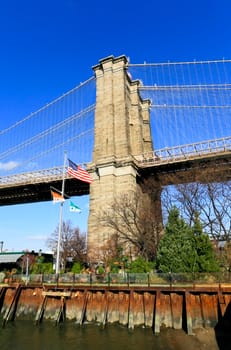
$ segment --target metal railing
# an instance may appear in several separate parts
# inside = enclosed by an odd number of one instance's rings
[[[134,156],[134,157],[140,167],[158,166],[159,165],[180,162],[195,159],[210,157],[226,154],[230,154],[231,150],[231,136],[229,137],[189,144],[177,146],[176,147],[164,148],[159,150],[143,153],[145,154]]]
[[[31,184],[49,181],[55,181],[62,180],[63,176],[63,166],[58,166],[60,167],[56,167],[48,169],[39,170],[37,171],[24,173],[0,177],[0,188],[8,187],[12,185],[18,185]],[[71,178],[71,176],[67,174],[67,168],[66,166],[65,179],[70,178]]]
[[[166,286],[183,286],[206,285],[231,284],[231,272],[206,273],[157,273],[153,272],[147,273],[131,273],[127,272],[119,273],[92,274],[88,273],[80,274],[69,273],[56,275],[57,274],[33,274],[29,275],[15,274],[3,279],[0,283],[13,283],[38,284],[44,284],[62,286],[64,285],[71,286],[83,285],[90,286],[104,285],[109,286],[141,286],[145,287]]]
[[[162,149],[134,156],[134,158],[139,167],[143,167],[158,166],[164,164],[175,163],[193,159],[203,158],[221,155],[231,154],[231,136],[229,137],[201,142]],[[0,177],[0,189],[5,187],[22,185],[61,180],[63,175],[63,166],[53,168],[18,174],[8,176]],[[67,173],[67,168],[66,170],[65,178],[71,178]]]

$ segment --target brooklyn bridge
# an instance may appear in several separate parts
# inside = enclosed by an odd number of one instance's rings
[[[140,198],[150,196],[150,204],[153,208],[153,213],[158,220],[160,208],[159,197],[162,186],[179,182],[205,181],[203,175],[206,171],[212,181],[228,181],[231,177],[230,165],[231,157],[231,129],[230,125],[231,105],[231,60],[131,64],[126,56],[113,57],[109,56],[99,61],[92,69],[93,75],[87,80],[53,101],[0,132],[0,206],[51,200],[51,187],[61,190],[65,178],[65,194],[70,197],[90,194],[90,211],[88,223],[88,247],[95,247],[105,240],[105,229],[100,227],[97,219],[99,210],[110,205],[115,197],[131,191],[139,194]],[[87,169],[93,180],[91,184],[72,178],[67,172],[66,166],[63,162],[64,152],[76,163]],[[145,193],[141,182],[151,180],[155,182],[153,193]]]

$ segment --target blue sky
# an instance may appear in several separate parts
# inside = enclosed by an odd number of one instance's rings
[[[27,1],[9,0],[0,2],[0,43],[1,47],[0,64],[0,129],[3,129],[61,95],[92,76],[92,68],[100,59],[110,55],[116,56],[124,54],[130,58],[131,63],[181,61],[224,59],[231,59],[231,27],[230,22],[231,4],[230,0],[196,0],[192,2],[176,0],[149,0],[141,2],[136,0],[110,2],[103,0],[99,2],[88,0],[54,0]],[[0,207],[1,226],[0,231],[0,240],[4,242],[4,249],[17,251],[23,249],[46,250],[46,239],[58,225],[59,207],[50,202],[4,207]],[[74,226],[79,226],[85,232],[87,228],[88,197],[74,199],[75,203],[83,209],[82,214],[69,213],[68,208],[64,208],[64,220],[70,219]]]

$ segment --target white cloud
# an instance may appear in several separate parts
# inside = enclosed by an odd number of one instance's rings
[[[38,163],[36,162],[29,162],[26,167],[26,169],[25,167],[26,171],[30,171],[35,169],[38,168]]]
[[[15,168],[19,165],[19,163],[14,161],[10,161],[5,163],[0,162],[0,170],[2,170],[6,171],[11,170]]]
[[[30,240],[34,240],[39,241],[48,239],[46,238],[48,237],[41,235],[34,235],[32,236],[28,236],[27,239]]]

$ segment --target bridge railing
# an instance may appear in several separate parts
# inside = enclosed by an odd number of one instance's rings
[[[152,165],[157,166],[163,164],[173,163],[185,161],[192,159],[211,157],[215,155],[222,155],[231,152],[231,136],[229,137],[223,138],[195,143],[178,146],[174,147],[165,148],[154,151],[148,152],[141,155],[134,156],[135,160],[138,162],[139,166],[144,167]]]
[[[135,160],[140,167],[156,166],[164,164],[174,163],[201,158],[205,158],[227,154],[230,154],[231,150],[231,136],[229,137],[195,143],[173,147],[165,148],[134,156]],[[0,188],[8,187],[12,185],[16,186],[31,183],[39,183],[46,180],[52,181],[61,180],[63,176],[63,166],[53,168],[18,174],[8,176],[0,177]],[[70,178],[70,177],[65,169],[65,178]]]
[[[31,183],[39,183],[42,181],[49,179],[49,181],[54,181],[61,180],[63,177],[63,166],[58,166],[60,167],[57,167],[30,172],[12,175],[8,176],[0,177],[0,188],[7,187],[10,185],[21,185]],[[65,170],[65,178],[71,178],[71,176],[67,174],[67,167]]]

